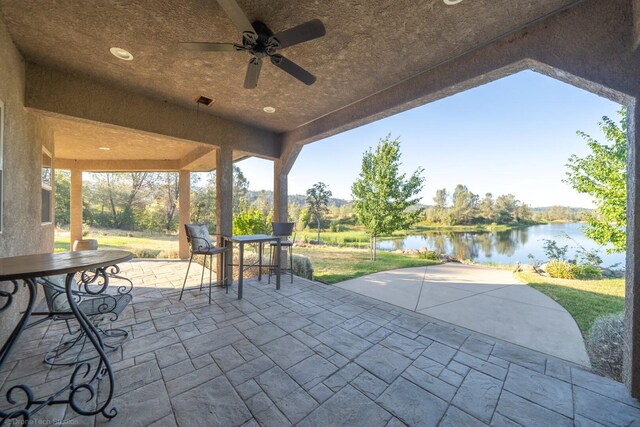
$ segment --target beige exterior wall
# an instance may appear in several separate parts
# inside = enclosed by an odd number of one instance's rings
[[[0,237],[0,257],[47,252],[53,251],[53,240],[54,228],[53,224],[41,225],[41,180],[40,169],[43,145],[53,154],[53,135],[42,121],[32,113],[27,112],[24,107],[25,69],[24,61],[8,35],[4,22],[0,19],[0,98],[4,103],[3,189],[3,228]],[[0,343],[4,342],[16,323],[19,310],[25,307],[26,294],[21,287],[17,300],[7,311],[0,313]]]

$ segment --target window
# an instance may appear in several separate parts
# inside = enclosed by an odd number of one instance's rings
[[[41,178],[41,194],[42,198],[41,213],[41,223],[52,223],[52,182],[53,178],[52,169],[52,156],[43,146],[42,153]]]
[[[4,104],[0,99],[0,234],[3,230],[3,141],[4,133],[3,135],[4,127]]]

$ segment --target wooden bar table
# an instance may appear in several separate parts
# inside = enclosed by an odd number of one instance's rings
[[[96,359],[76,364],[68,384],[47,398],[36,398],[30,387],[26,384],[17,385],[8,390],[5,400],[11,405],[11,409],[4,410],[5,402],[0,401],[0,425],[12,421],[28,424],[32,415],[48,405],[61,404],[69,404],[76,413],[86,416],[101,414],[110,419],[116,416],[118,410],[110,405],[114,394],[115,381],[113,372],[104,348],[104,343],[95,327],[78,307],[74,292],[84,287],[85,292],[96,295],[104,294],[109,284],[109,277],[119,272],[118,264],[130,260],[132,256],[131,252],[106,250],[51,253],[4,258],[0,258],[0,282],[8,282],[13,285],[0,291],[0,313],[8,309],[21,289],[28,290],[28,303],[15,328],[0,350],[0,369],[7,360],[14,346],[27,325],[37,299],[38,283],[36,279],[43,276],[65,275],[65,291],[71,312],[99,355]],[[108,384],[101,382],[101,388],[108,385],[109,391],[104,402],[98,401],[97,382],[108,379]],[[87,392],[92,398],[87,401]]]
[[[239,267],[238,290],[238,299],[242,299],[243,295],[243,283],[244,261],[244,245],[248,244],[259,243],[259,267],[258,280],[261,280],[262,270],[262,244],[266,242],[277,242],[277,248],[276,281],[276,289],[280,290],[281,256],[281,238],[277,236],[262,234],[257,234],[253,235],[237,235],[225,238],[232,243],[238,243],[239,247]],[[231,273],[231,282],[233,282],[233,278]],[[229,277],[227,274],[225,277]]]

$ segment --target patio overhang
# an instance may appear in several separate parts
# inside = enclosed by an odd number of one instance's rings
[[[636,225],[640,200],[638,141],[640,137],[640,108],[636,108],[640,92],[640,0],[543,0],[532,2],[505,0],[473,0],[449,6],[438,0],[398,3],[379,0],[367,2],[309,1],[238,2],[250,19],[260,19],[279,31],[318,17],[327,27],[327,36],[282,52],[318,76],[316,84],[306,87],[270,65],[265,66],[256,90],[241,88],[248,57],[237,53],[196,54],[178,49],[178,41],[239,41],[240,34],[216,2],[161,2],[151,10],[134,3],[114,5],[76,0],[66,2],[0,1],[0,78],[10,74],[11,80],[0,80],[0,97],[9,97],[6,144],[12,160],[4,170],[19,175],[23,166],[37,171],[33,153],[24,153],[17,141],[32,148],[50,138],[59,167],[81,170],[179,170],[184,181],[188,171],[217,169],[218,232],[231,233],[232,161],[248,155],[274,160],[274,219],[287,218],[287,176],[302,146],[326,137],[477,86],[527,68],[536,70],[629,106],[628,259],[625,382],[635,396],[640,394],[640,257],[634,256],[640,247],[640,226]],[[32,252],[28,242],[15,243],[17,237],[38,223],[12,219],[10,231],[0,238],[1,248],[13,245],[9,254]],[[25,201],[7,203],[8,197],[21,198],[21,187],[9,187],[4,198],[9,210],[38,217],[38,207]],[[126,48],[135,56],[132,62],[119,61],[108,53],[112,46]],[[214,98],[213,107],[195,110],[195,98],[201,94]],[[262,112],[265,106],[275,107],[275,115]],[[25,107],[28,115],[23,118],[17,106]],[[114,147],[100,154],[96,147]],[[19,126],[31,129],[19,135]]]

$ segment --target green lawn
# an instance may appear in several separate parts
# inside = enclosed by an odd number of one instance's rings
[[[178,240],[177,236],[136,232],[129,233],[118,230],[113,230],[92,232],[82,238],[87,239],[96,239],[100,249],[120,249],[130,251],[137,257],[152,258],[178,258]],[[69,250],[69,232],[62,232],[55,233],[55,251],[65,251]]]
[[[310,257],[314,270],[314,279],[331,284],[377,272],[395,269],[439,264],[438,262],[408,255],[377,251],[377,261],[373,262],[369,260],[369,249],[364,249],[321,246],[315,247],[295,247],[293,253]]]
[[[547,295],[559,303],[574,317],[584,336],[586,336],[595,319],[602,315],[620,312],[624,310],[625,283],[624,279],[580,280],[557,279],[546,277],[531,273],[516,273],[516,277],[523,282]]]

